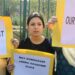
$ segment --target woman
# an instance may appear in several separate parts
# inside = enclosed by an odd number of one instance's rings
[[[50,41],[46,38],[43,36],[43,33],[45,26],[43,18],[39,13],[35,12],[33,13],[28,17],[27,22],[27,28],[26,26],[28,33],[28,37],[25,39],[20,41],[20,42],[16,39],[12,40],[12,42],[15,48],[28,49],[41,51],[50,53],[54,54],[56,52],[52,49],[51,45],[51,41]]]
[[[27,24],[28,37],[26,39],[22,40],[19,42],[18,41],[14,39],[13,42],[14,47],[17,48],[27,49],[31,49],[41,51],[52,53],[54,54],[54,50],[52,50],[52,49],[50,45],[51,45],[51,43],[48,39],[43,36],[43,31],[45,27],[44,21],[43,18],[39,13],[35,12],[33,13],[28,17]]]

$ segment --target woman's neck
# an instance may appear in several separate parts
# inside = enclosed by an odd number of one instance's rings
[[[31,36],[29,37],[32,43],[35,44],[40,44],[44,41],[45,37],[43,36],[37,36],[35,37]]]

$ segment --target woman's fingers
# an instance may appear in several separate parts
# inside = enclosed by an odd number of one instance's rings
[[[19,44],[19,40],[17,39],[12,39],[11,41],[14,47],[14,48],[18,48]]]
[[[9,63],[7,66],[7,70],[10,72],[12,72],[14,68],[14,65]]]

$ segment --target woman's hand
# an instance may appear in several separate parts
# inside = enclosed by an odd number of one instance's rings
[[[55,24],[57,21],[57,17],[56,16],[52,16],[51,19],[49,19],[48,23]]]
[[[17,39],[12,39],[11,41],[14,47],[14,48],[18,48],[19,44],[19,40]]]
[[[8,64],[7,62],[7,69],[10,74],[14,69],[14,64],[11,63],[11,59],[9,57],[7,60]]]
[[[14,69],[14,65],[12,64],[8,64],[7,67],[8,72],[11,73]]]
[[[57,20],[56,16],[52,16],[50,20],[49,18],[48,25],[49,30],[53,31],[54,27],[54,25],[57,21]]]

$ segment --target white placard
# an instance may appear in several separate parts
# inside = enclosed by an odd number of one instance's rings
[[[2,55],[6,54],[6,33],[5,30],[6,32],[4,22],[3,20],[0,20],[0,55]]]
[[[62,30],[61,38],[61,42],[62,44],[73,45],[75,44],[75,0],[66,0],[65,9],[64,16],[64,20]]]
[[[49,75],[50,63],[50,58],[43,57],[39,56],[30,55],[26,54],[19,54],[15,53],[14,56],[14,64],[15,66],[14,71],[14,75]]]

